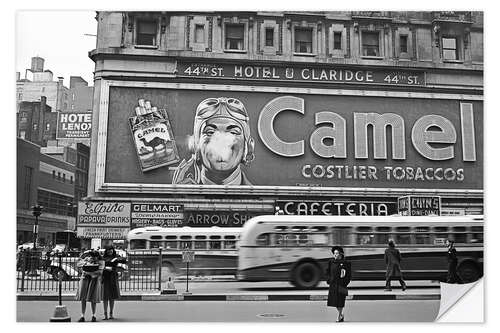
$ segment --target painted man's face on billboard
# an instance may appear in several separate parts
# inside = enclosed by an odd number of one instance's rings
[[[241,125],[233,119],[224,117],[210,118],[205,124],[200,136],[200,140],[198,144],[203,165],[213,172],[226,172],[235,170],[241,162],[244,153],[245,141]]]

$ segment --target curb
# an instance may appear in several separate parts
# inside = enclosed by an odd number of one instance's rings
[[[328,296],[324,295],[285,294],[269,295],[243,295],[239,294],[229,295],[185,295],[181,294],[169,295],[138,295],[122,295],[119,301],[326,301]],[[359,294],[357,295],[349,295],[345,298],[352,301],[383,300],[440,300],[440,294],[401,295],[376,294],[374,295]],[[17,301],[58,301],[58,295],[17,295]],[[75,301],[74,295],[62,295],[62,301]]]

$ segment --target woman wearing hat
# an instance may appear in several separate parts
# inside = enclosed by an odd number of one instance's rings
[[[350,263],[344,259],[344,252],[341,246],[335,246],[331,248],[333,258],[329,260],[326,273],[326,281],[329,287],[327,306],[332,307],[336,307],[338,312],[337,322],[344,322],[344,317],[343,311],[345,304],[345,300],[348,293],[347,287],[351,279],[351,267]]]
[[[125,259],[118,256],[114,247],[107,247],[104,253],[103,258],[105,265],[102,276],[102,297],[104,308],[104,319],[102,320],[114,319],[113,314],[115,300],[120,299],[120,290],[119,286],[118,277],[117,267],[119,263],[124,263],[127,261]],[[109,319],[108,316],[108,302],[109,304]]]

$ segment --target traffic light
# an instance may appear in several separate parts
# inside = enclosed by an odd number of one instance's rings
[[[42,214],[43,206],[37,205],[36,205],[32,207],[32,212],[35,217],[37,217],[41,215]]]

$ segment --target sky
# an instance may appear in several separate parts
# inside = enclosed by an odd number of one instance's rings
[[[31,57],[39,56],[45,59],[44,69],[48,69],[53,72],[55,81],[59,75],[64,77],[64,84],[69,88],[69,76],[80,76],[93,86],[93,77],[94,63],[88,56],[88,52],[96,48],[96,37],[84,34],[96,35],[97,29],[97,22],[95,18],[95,11],[86,11],[38,10],[34,11],[18,10],[16,14],[15,23],[16,27],[15,44],[15,64],[16,72],[21,72],[21,78],[25,77],[25,70],[31,67]]]

